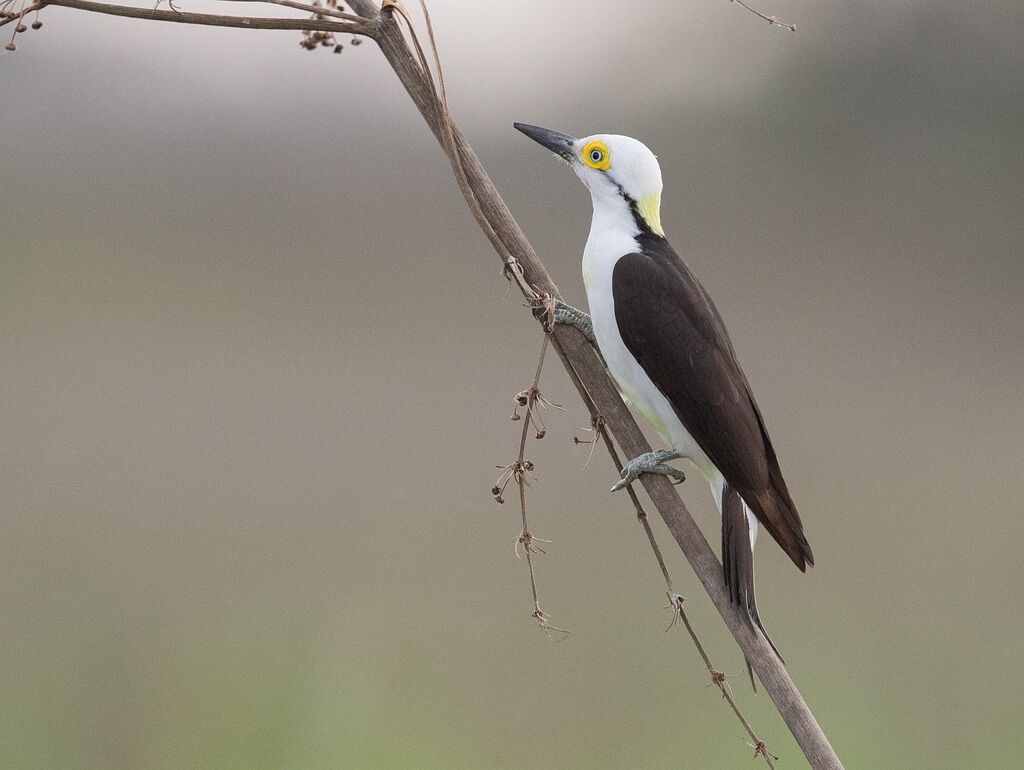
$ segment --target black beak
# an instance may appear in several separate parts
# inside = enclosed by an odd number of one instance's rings
[[[572,162],[577,158],[574,147],[576,139],[568,135],[548,129],[522,123],[514,123],[514,127],[527,136],[567,161]]]

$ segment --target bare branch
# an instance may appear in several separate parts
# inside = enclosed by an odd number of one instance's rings
[[[307,19],[250,17],[184,12],[116,5],[90,0],[46,0],[46,2],[37,2],[27,8],[25,13],[49,6],[57,6],[122,17],[187,24],[250,29],[306,31],[312,30],[374,37],[376,27],[375,22],[362,19],[355,21],[333,21],[325,19]],[[315,12],[323,14],[330,9],[319,9]],[[0,26],[11,20],[0,20]]]

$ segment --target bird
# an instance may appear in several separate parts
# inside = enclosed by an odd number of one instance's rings
[[[627,462],[612,492],[624,488],[644,472],[665,475],[680,483],[686,475],[668,462],[682,458],[695,465],[707,479],[722,519],[722,558],[724,578],[732,604],[738,605],[781,659],[761,620],[755,597],[753,548],[762,525],[802,572],[815,561],[763,418],[721,316],[707,291],[669,242],[661,224],[662,173],[655,154],[639,140],[624,135],[596,134],[581,139],[534,125],[515,123],[515,128],[568,163],[592,195],[593,212],[589,236],[583,252],[582,269],[590,315],[558,301],[554,321],[577,326],[599,350],[618,389],[652,425],[669,448],[648,452]]]

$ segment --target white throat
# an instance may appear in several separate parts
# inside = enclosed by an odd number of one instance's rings
[[[640,247],[637,238],[641,232],[626,201],[610,185],[592,190],[593,212],[590,231],[583,256],[583,275],[588,294],[598,281],[609,281],[615,263],[623,255],[638,251]]]
[[[591,239],[596,232],[603,233],[617,233],[627,235],[633,240],[640,232],[629,203],[612,182],[602,180],[602,183],[593,185],[590,190],[592,199],[593,211],[591,227]]]

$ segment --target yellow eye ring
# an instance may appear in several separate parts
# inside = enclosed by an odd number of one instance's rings
[[[609,169],[611,164],[610,155],[608,148],[603,142],[595,140],[587,144],[582,153],[582,159],[585,165],[595,169],[603,171]]]

